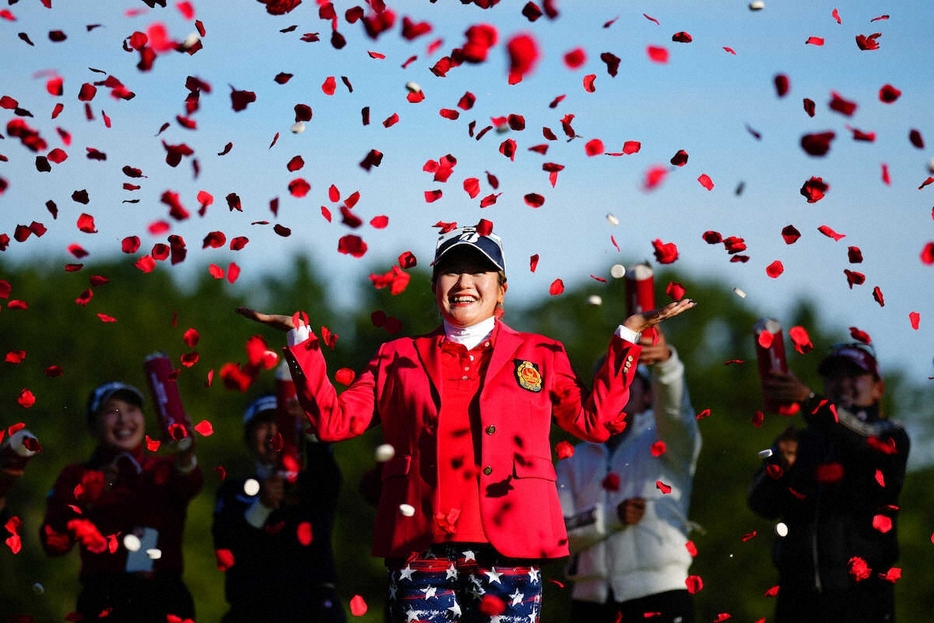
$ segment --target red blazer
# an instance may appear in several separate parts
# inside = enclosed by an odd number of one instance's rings
[[[492,546],[507,557],[538,559],[568,556],[567,535],[557,492],[550,439],[551,417],[565,430],[585,440],[601,442],[620,429],[641,346],[612,337],[605,362],[594,379],[594,391],[588,395],[572,368],[562,343],[540,335],[516,332],[498,321],[493,337],[493,353],[480,390],[480,486],[483,527]],[[382,489],[377,512],[372,552],[375,556],[404,558],[424,551],[432,543],[438,469],[436,448],[441,376],[440,345],[444,335],[440,329],[428,335],[398,339],[383,344],[362,374],[339,396],[327,376],[324,359],[316,336],[285,350],[300,400],[318,437],[327,443],[358,436],[375,424],[382,424],[384,440],[396,450],[393,458],[384,465]],[[414,508],[414,515],[408,517],[399,510],[404,503]]]

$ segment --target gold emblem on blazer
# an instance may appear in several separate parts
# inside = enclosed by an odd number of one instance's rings
[[[541,392],[543,388],[543,383],[542,376],[536,364],[529,361],[518,361],[517,359],[515,373],[519,386],[526,390],[533,392]]]

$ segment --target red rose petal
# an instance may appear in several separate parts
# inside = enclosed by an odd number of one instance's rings
[[[679,255],[676,244],[672,242],[666,243],[662,242],[661,239],[657,239],[652,242],[656,259],[661,264],[670,264],[676,261]]]
[[[686,290],[682,284],[677,282],[670,282],[666,287],[666,293],[672,300],[679,301],[681,300],[686,292]]]
[[[849,331],[851,338],[862,343],[866,344],[870,344],[872,340],[868,333],[865,332],[856,327],[850,327]]]
[[[781,234],[786,244],[790,245],[795,243],[801,236],[800,232],[792,225],[789,225],[782,229]]]
[[[549,288],[549,294],[552,296],[556,296],[560,295],[565,291],[565,287],[563,282],[560,278],[554,280],[551,284]]]
[[[335,376],[335,380],[342,385],[347,386],[353,383],[355,377],[355,373],[352,369],[346,368],[341,368],[336,371]]]
[[[577,48],[566,53],[563,58],[566,66],[571,69],[576,69],[582,66],[586,61],[586,53],[583,48]]]
[[[829,108],[846,116],[852,116],[857,107],[857,103],[846,100],[836,92],[831,92],[831,100],[829,104]]]
[[[649,45],[646,51],[649,58],[652,62],[663,64],[667,63],[669,58],[669,54],[667,49],[659,46],[655,46]]]
[[[562,460],[570,458],[574,455],[574,445],[564,439],[556,444],[554,449],[558,460]]]
[[[934,241],[927,243],[922,249],[920,256],[921,262],[926,265],[930,265],[934,264]]]
[[[784,271],[784,267],[781,261],[776,260],[767,266],[766,271],[767,275],[771,278],[776,278],[780,276]]]
[[[207,420],[203,420],[195,425],[193,429],[201,435],[205,437],[213,435],[214,430],[212,424]]]
[[[664,495],[668,494],[672,491],[672,487],[659,480],[657,480],[655,484],[657,489]]]
[[[824,156],[830,149],[830,145],[836,134],[832,131],[808,134],[802,137],[800,143],[805,152],[812,156]]]
[[[866,279],[864,274],[856,271],[851,271],[847,269],[844,269],[844,272],[847,278],[847,282],[851,290],[854,285],[860,285],[864,284]]]
[[[288,172],[294,172],[303,168],[305,163],[303,159],[300,155],[296,155],[288,162],[287,167]]]
[[[879,90],[879,98],[881,102],[888,104],[894,103],[901,95],[901,91],[890,84],[886,84]]]
[[[885,303],[883,294],[880,288],[877,285],[873,290],[872,294],[874,299],[880,307],[884,307]]]
[[[353,616],[363,616],[367,611],[367,605],[363,597],[359,595],[354,595],[350,601],[350,611]]]
[[[920,324],[920,313],[916,312],[909,312],[909,321],[911,326],[913,330],[919,330]]]
[[[539,56],[538,46],[535,40],[528,34],[521,34],[512,38],[507,44],[507,51],[510,59],[509,76],[509,83],[514,84],[520,82],[525,75],[531,73],[538,60]]]
[[[714,184],[711,178],[706,174],[702,174],[698,177],[698,181],[706,190],[710,191],[714,188]]]
[[[835,242],[845,237],[847,235],[836,233],[833,229],[826,225],[821,225],[818,229],[819,232],[826,236],[832,238]]]
[[[243,90],[238,90],[231,86],[231,97],[232,107],[235,112],[239,112],[245,110],[248,105],[256,101],[256,96],[255,92]]]
[[[702,590],[703,586],[703,582],[700,576],[696,575],[691,575],[687,577],[685,582],[688,592],[693,595]]]
[[[582,83],[585,90],[589,93],[594,93],[596,90],[595,84],[596,76],[595,74],[587,74],[583,79]]]
[[[789,332],[789,336],[794,346],[795,350],[801,354],[806,354],[813,349],[813,345],[805,328],[797,325],[788,330]]]
[[[363,256],[367,250],[367,245],[359,236],[353,235],[346,235],[339,239],[338,252],[351,255],[358,258]]]

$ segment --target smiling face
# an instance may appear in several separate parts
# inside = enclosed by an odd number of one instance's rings
[[[99,411],[97,416],[96,437],[101,444],[108,446],[117,450],[130,452],[138,448],[142,444],[145,434],[145,418],[140,406],[118,397],[112,397],[106,401]]]
[[[497,269],[477,251],[465,248],[453,250],[446,255],[442,264],[436,267],[433,290],[438,308],[443,318],[455,327],[466,328],[493,317],[498,306],[503,302],[507,286]]]

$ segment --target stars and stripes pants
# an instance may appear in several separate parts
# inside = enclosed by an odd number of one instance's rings
[[[435,545],[421,555],[405,560],[386,560],[389,576],[386,620],[391,623],[412,623],[416,622],[447,623],[454,621],[469,623],[538,623],[540,619],[542,595],[541,569],[529,561],[520,561],[501,556],[488,544],[453,543]]]

